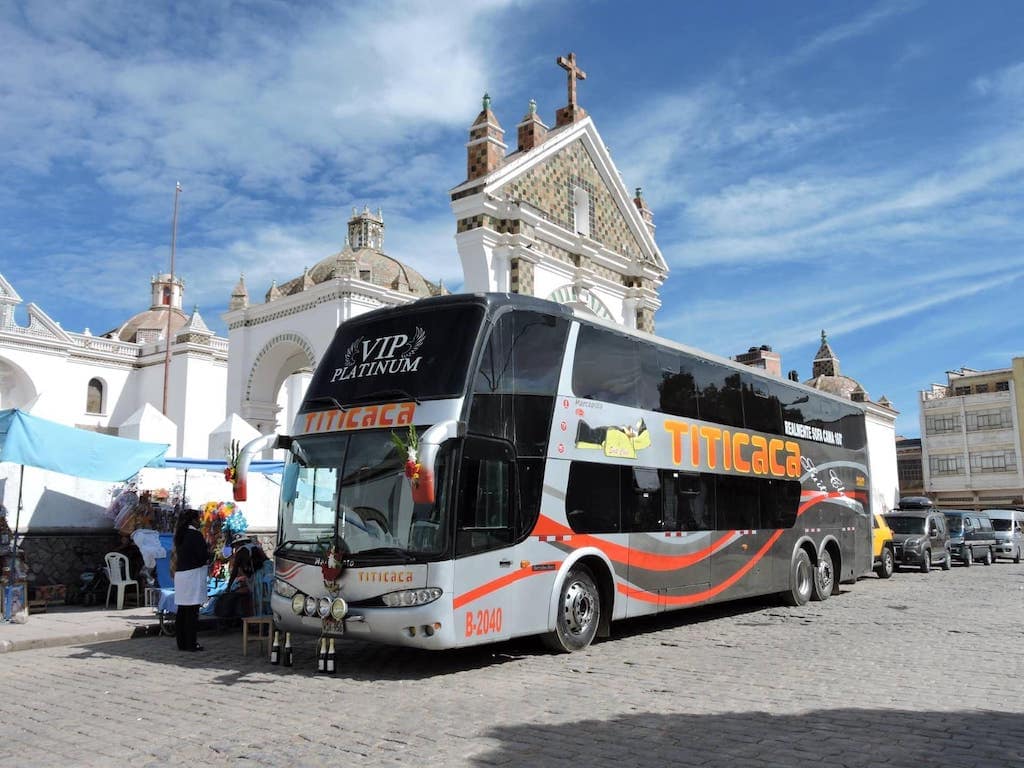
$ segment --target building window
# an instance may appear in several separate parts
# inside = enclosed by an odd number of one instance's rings
[[[974,411],[966,413],[966,427],[968,431],[975,431],[1008,428],[1012,427],[1012,419],[1009,406],[1005,408],[991,409],[980,411]]]
[[[898,459],[897,463],[898,479],[900,488],[915,488],[923,486],[923,474],[921,462],[919,458],[912,459]]]
[[[957,386],[954,391],[956,396],[960,396],[969,395],[971,392],[971,388],[968,386]]]
[[[930,473],[935,476],[964,474],[964,469],[961,455],[952,455],[950,456],[933,456],[929,457]]]
[[[1012,451],[988,451],[982,452],[970,453],[971,472],[984,473],[1009,472],[1016,472],[1017,467],[1016,454]]]
[[[979,394],[983,393],[987,393],[989,390],[989,385],[986,383],[980,383],[982,384],[977,384],[975,388],[975,392]]]
[[[86,412],[92,414],[99,414],[103,413],[104,397],[104,386],[102,381],[97,378],[93,378],[88,382]]]
[[[575,231],[580,234],[589,237],[591,232],[590,209],[590,195],[586,190],[580,187],[573,187],[573,202],[574,224]]]
[[[1009,391],[1009,381],[999,381],[995,383],[995,391],[999,392],[1000,391]]]
[[[941,414],[943,415],[926,416],[926,432],[929,434],[940,434],[959,431],[961,422],[959,414]]]

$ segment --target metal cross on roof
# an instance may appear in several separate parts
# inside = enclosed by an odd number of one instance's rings
[[[568,103],[570,107],[577,107],[576,84],[577,79],[586,80],[586,73],[576,65],[575,52],[570,52],[568,57],[561,56],[556,59],[556,63],[568,72]]]

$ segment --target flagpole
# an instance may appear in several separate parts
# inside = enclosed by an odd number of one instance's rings
[[[175,257],[176,233],[179,195],[182,189],[180,182],[176,182],[172,222],[170,265],[170,287],[169,304],[167,308],[167,327],[165,337],[165,352],[163,386],[162,414],[166,417],[168,412],[168,392],[171,351],[171,321],[173,313],[173,300]]]

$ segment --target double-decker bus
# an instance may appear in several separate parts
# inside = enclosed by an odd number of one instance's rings
[[[288,450],[281,491],[272,609],[278,629],[324,637],[348,636],[428,649],[442,649],[539,634],[558,651],[583,650],[617,620],[743,597],[779,593],[793,606],[824,599],[871,568],[870,495],[864,413],[857,404],[649,335],[628,330],[553,302],[507,294],[467,294],[426,299],[361,315],[342,324],[314,374],[290,435],[259,439],[245,448],[237,472],[243,486],[249,457],[272,444]]]

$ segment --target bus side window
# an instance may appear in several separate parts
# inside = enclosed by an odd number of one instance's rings
[[[632,523],[631,531],[659,531],[664,530],[661,480],[657,469],[634,467],[631,471],[631,482],[622,484],[625,496],[622,501],[622,508],[624,512],[628,510]]]
[[[677,517],[675,521],[666,520],[666,524],[674,522],[673,526],[666,525],[665,530],[682,531],[696,531],[711,530],[715,505],[714,479],[712,475],[666,471],[666,484],[671,483],[673,490],[671,496],[677,511]],[[666,501],[670,495],[666,493]]]
[[[505,546],[513,542],[514,496],[512,482],[510,447],[502,442],[470,438],[466,442],[461,466],[458,496],[456,555],[465,555]]]
[[[628,472],[630,468],[597,463],[573,461],[570,467],[566,498],[566,513],[569,524],[573,531],[579,533],[608,533],[621,531],[620,510],[620,483],[622,472]]]
[[[801,488],[800,482],[795,480],[767,479],[761,479],[760,498],[761,512],[760,527],[773,529],[784,528],[792,528],[795,524],[800,500]]]
[[[747,530],[758,529],[760,521],[759,480],[755,478],[723,475],[716,478],[717,509],[716,529],[721,530]]]

